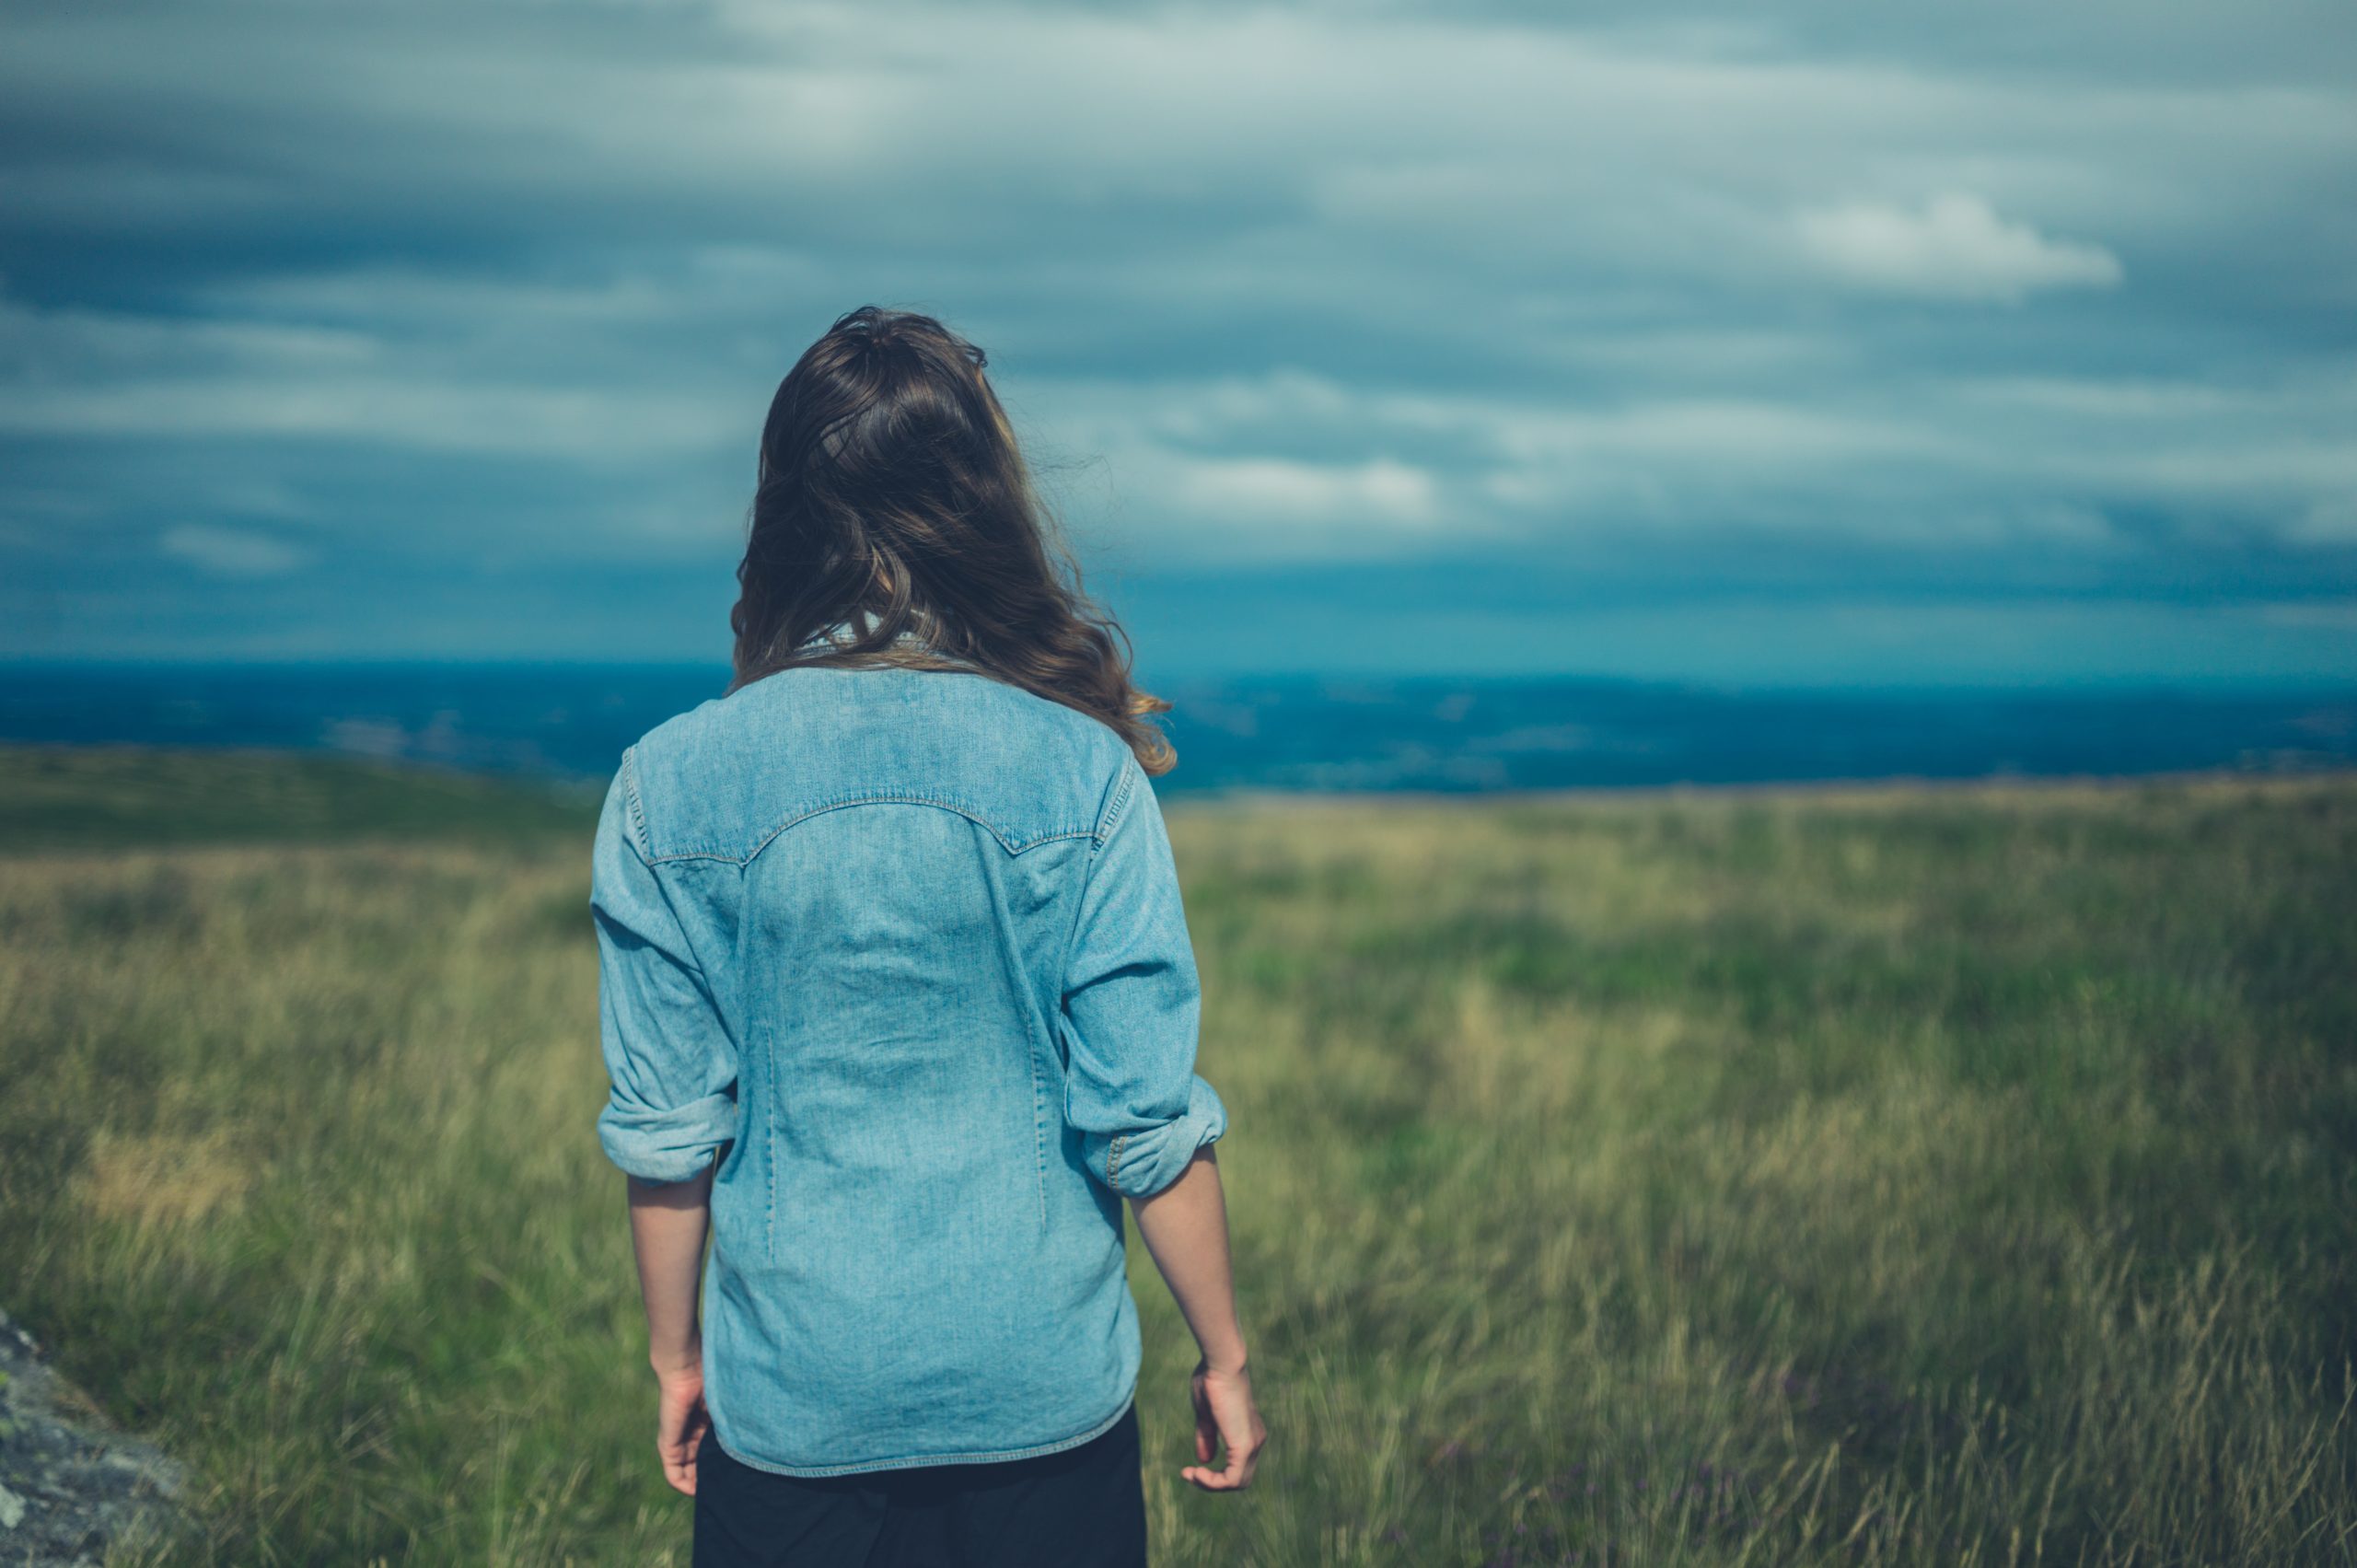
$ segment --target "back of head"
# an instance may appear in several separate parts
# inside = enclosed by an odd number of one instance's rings
[[[776,390],[762,434],[757,489],[734,612],[736,688],[795,665],[892,664],[970,668],[1097,717],[1122,737],[1148,773],[1167,772],[1176,756],[1151,716],[1170,705],[1133,688],[1126,634],[1084,596],[1075,563],[1045,517],[1007,418],[985,376],[985,354],[930,317],[866,306],[844,315],[804,354]],[[863,631],[849,643],[803,644],[844,622]],[[916,645],[895,640],[910,630],[922,634]]]

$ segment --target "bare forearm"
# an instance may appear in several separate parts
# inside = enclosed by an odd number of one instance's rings
[[[1210,1368],[1226,1372],[1241,1370],[1246,1363],[1246,1348],[1236,1308],[1226,1212],[1216,1160],[1210,1145],[1204,1146],[1173,1185],[1132,1204],[1141,1237],[1178,1304]]]
[[[711,1170],[679,1183],[649,1184],[633,1178],[628,1182],[632,1235],[649,1331],[650,1359],[658,1372],[670,1372],[700,1364],[699,1280],[708,1225]]]

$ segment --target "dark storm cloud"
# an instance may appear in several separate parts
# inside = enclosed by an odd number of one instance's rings
[[[762,405],[785,365],[837,312],[870,299],[935,309],[981,342],[1059,504],[1119,601],[1180,625],[1207,597],[1329,596],[1289,642],[1257,617],[1213,653],[1295,661],[1384,653],[1424,616],[1484,623],[1514,648],[1475,661],[1610,663],[1605,628],[1757,625],[1756,636],[1652,635],[1695,651],[1695,672],[1819,678],[1852,658],[1933,676],[1990,665],[1887,631],[1934,604],[1948,633],[2012,640],[2011,675],[2196,674],[2183,649],[2241,679],[2357,672],[2357,354],[2347,260],[2357,249],[2357,108],[2349,30],[2320,6],[2276,3],[2211,19],[2107,4],[1984,7],[1963,23],[1880,9],[1637,7],[1570,26],[1515,9],[473,4],[363,10],[311,4],[17,8],[0,65],[0,649],[39,652],[713,652]]]

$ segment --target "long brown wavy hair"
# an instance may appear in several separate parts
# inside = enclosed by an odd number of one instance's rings
[[[843,315],[807,350],[778,387],[766,419],[736,607],[733,691],[782,669],[816,664],[974,669],[1096,717],[1121,736],[1149,775],[1166,773],[1176,753],[1153,717],[1171,705],[1134,687],[1128,635],[1082,591],[1079,565],[1039,499],[1008,420],[985,375],[986,354],[929,316],[865,306]],[[866,629],[849,641],[805,642],[843,622]],[[909,630],[921,640],[895,644]]]

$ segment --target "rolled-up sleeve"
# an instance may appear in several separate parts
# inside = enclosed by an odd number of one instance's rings
[[[648,1182],[674,1182],[698,1176],[737,1128],[737,1053],[670,895],[641,843],[633,757],[627,751],[605,802],[594,842],[591,905],[598,944],[601,1050],[610,1083],[610,1101],[598,1120],[598,1139],[609,1158],[623,1171]]]
[[[1132,759],[1126,761],[1088,869],[1074,932],[1062,1010],[1067,1057],[1064,1115],[1080,1138],[1087,1169],[1109,1188],[1132,1199],[1152,1195],[1178,1179],[1199,1149],[1226,1131],[1226,1111],[1211,1086],[1194,1072],[1200,1019],[1200,985],[1167,828],[1152,786]]]

